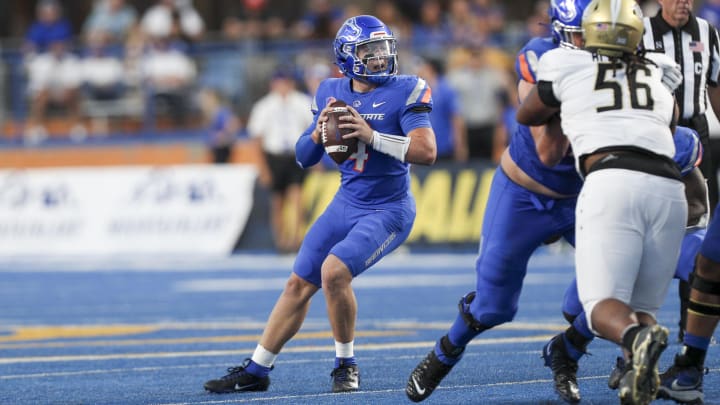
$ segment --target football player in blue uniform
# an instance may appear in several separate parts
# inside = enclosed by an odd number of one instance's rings
[[[690,300],[687,311],[687,327],[684,336],[681,351],[675,356],[674,363],[668,370],[660,375],[661,381],[657,398],[671,399],[679,403],[696,404],[702,404],[704,400],[703,387],[704,362],[709,345],[720,318],[720,223],[717,206],[698,254],[694,271],[689,279],[691,289]]]
[[[298,165],[306,168],[318,163],[325,154],[320,135],[327,120],[328,104],[336,99],[348,103],[350,114],[339,127],[354,130],[344,137],[359,139],[357,151],[339,165],[341,185],[333,200],[312,226],[305,237],[294,264],[293,271],[267,322],[265,329],[253,355],[242,366],[231,368],[226,376],[204,383],[205,390],[220,393],[242,391],[266,391],[269,385],[269,374],[280,350],[299,330],[309,309],[311,297],[322,287],[336,348],[335,366],[333,372],[333,393],[359,390],[359,372],[353,349],[357,304],[351,285],[352,280],[399,246],[409,236],[415,216],[415,203],[410,191],[409,163],[431,165],[436,159],[435,136],[430,123],[429,113],[432,107],[431,91],[425,81],[415,76],[398,75],[396,41],[390,29],[374,16],[363,15],[347,19],[339,30],[334,42],[335,62],[346,77],[325,79],[318,87],[311,110],[315,117],[314,122],[302,135],[295,146]]]
[[[418,402],[427,398],[461,358],[467,344],[479,334],[498,325],[512,321],[518,309],[518,302],[529,259],[538,246],[563,238],[574,246],[575,238],[575,205],[582,182],[575,169],[573,156],[565,154],[565,148],[557,147],[554,142],[557,137],[545,136],[545,131],[559,131],[559,119],[545,126],[532,127],[518,125],[494,175],[484,216],[476,266],[476,289],[460,299],[459,314],[448,332],[437,341],[435,346],[410,374],[405,392],[412,401]],[[531,39],[519,53],[515,63],[519,78],[518,93],[521,101],[535,83],[538,59],[546,52],[557,47],[579,47],[582,43],[581,21],[583,12],[590,0],[564,1],[552,1],[549,11],[552,23],[552,36]],[[580,400],[573,374],[572,381],[566,381],[559,392],[566,398]]]

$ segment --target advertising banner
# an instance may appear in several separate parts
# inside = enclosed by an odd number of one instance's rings
[[[157,254],[231,254],[238,236],[245,227],[252,208],[252,198],[257,172],[252,165],[184,165],[156,167],[143,166],[127,167],[8,170],[0,170],[0,256],[19,255],[88,255],[138,253]]]

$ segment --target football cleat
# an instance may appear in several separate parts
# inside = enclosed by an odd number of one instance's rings
[[[685,404],[703,404],[704,399],[703,386],[703,375],[707,373],[707,369],[699,368],[694,365],[684,365],[681,356],[676,356],[674,364],[665,372],[660,375],[661,382],[656,398],[672,400],[678,403]]]
[[[626,362],[623,357],[617,357],[615,366],[611,372],[608,379],[608,387],[613,390],[618,389],[621,380],[625,373],[631,369],[632,362]]]
[[[207,381],[204,385],[205,390],[215,393],[227,393],[249,391],[265,391],[269,388],[270,381],[269,377],[258,377],[247,372],[246,369],[251,359],[245,359],[242,366],[228,368],[228,374],[219,379]]]
[[[349,366],[342,366],[334,369],[331,374],[333,382],[332,392],[336,393],[357,391],[359,388],[359,368],[355,365],[351,365]]]
[[[641,329],[636,336],[632,345],[632,363],[631,367],[620,380],[618,396],[622,405],[648,405],[656,396],[660,380],[658,373],[657,364],[661,354],[667,346],[669,331],[660,325],[650,325]]]
[[[446,364],[439,360],[433,349],[416,367],[412,372],[410,376],[405,390],[408,398],[414,402],[419,402],[429,397],[443,379],[451,370],[454,367]]]
[[[554,388],[558,395],[565,401],[569,403],[578,403],[581,399],[576,376],[578,368],[578,363],[568,355],[562,333],[553,337],[543,348],[542,356],[545,362],[545,366],[551,368],[553,374]]]

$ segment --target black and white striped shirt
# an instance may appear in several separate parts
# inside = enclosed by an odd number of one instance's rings
[[[681,120],[704,114],[707,108],[707,86],[717,86],[720,73],[720,55],[718,33],[716,29],[704,19],[691,15],[687,24],[678,29],[674,29],[662,18],[661,9],[655,17],[644,17],[645,32],[643,38],[643,45],[645,49],[663,52],[676,61],[680,66],[683,73],[684,80],[675,92],[680,111]]]

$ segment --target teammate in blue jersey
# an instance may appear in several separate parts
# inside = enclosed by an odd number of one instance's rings
[[[678,126],[674,134],[675,153],[674,160],[681,169],[688,205],[687,231],[682,243],[679,260],[676,267],[675,278],[687,281],[694,268],[695,257],[705,236],[709,210],[706,184],[699,167],[702,155],[702,145],[696,132],[690,128]],[[574,279],[566,291],[563,301],[563,316],[572,324],[569,328],[552,338],[543,348],[543,357],[546,365],[553,370],[556,390],[561,393],[561,387],[567,385],[572,387],[574,392],[579,392],[575,376],[578,369],[578,362],[595,336],[589,329],[582,306],[579,300],[576,281]],[[621,379],[630,364],[622,357],[618,357],[615,367],[611,373],[608,383],[609,388],[617,389]]]
[[[720,317],[720,221],[716,213],[710,224],[697,256],[696,265],[689,279],[691,289],[690,300],[687,311],[687,323],[681,350],[675,357],[673,365],[665,372],[660,375],[661,381],[657,397],[665,399],[671,399],[679,403],[696,404],[702,404],[704,400],[703,387],[703,376],[706,371],[704,363],[708,348]],[[714,212],[718,213],[719,204]]]
[[[322,287],[336,350],[332,392],[339,392],[359,390],[359,372],[353,349],[357,304],[351,285],[352,280],[399,246],[409,236],[415,216],[415,203],[410,191],[409,163],[431,165],[436,159],[435,135],[430,124],[429,113],[432,107],[431,91],[425,81],[415,76],[398,75],[396,41],[390,29],[374,16],[363,15],[347,19],[339,30],[334,42],[335,62],[346,77],[326,79],[318,87],[312,107],[314,122],[302,135],[295,146],[298,165],[307,168],[319,162],[325,152],[319,136],[327,119],[328,104],[337,99],[345,101],[351,113],[339,127],[355,130],[345,136],[359,139],[357,151],[340,165],[341,185],[333,200],[309,230],[302,243],[289,279],[271,314],[255,352],[242,366],[231,368],[226,376],[204,383],[205,390],[218,393],[267,390],[270,381],[268,376],[281,349],[299,330],[308,311],[312,296]]]
[[[518,302],[529,258],[538,247],[562,237],[574,246],[575,204],[582,182],[575,169],[573,157],[556,151],[561,149],[554,144],[555,137],[546,136],[545,131],[559,131],[559,120],[544,126],[532,127],[518,125],[495,173],[489,195],[483,222],[478,257],[476,263],[476,289],[462,297],[459,303],[459,315],[448,332],[437,341],[435,346],[410,374],[405,392],[412,401],[418,402],[427,398],[461,358],[467,344],[480,333],[513,319],[518,309]],[[581,21],[583,11],[590,0],[568,1],[557,0],[551,3],[550,12],[553,36],[533,39],[518,53],[516,68],[519,78],[518,89],[519,99],[523,99],[535,82],[537,62],[542,54],[558,47],[578,47],[582,44]]]

